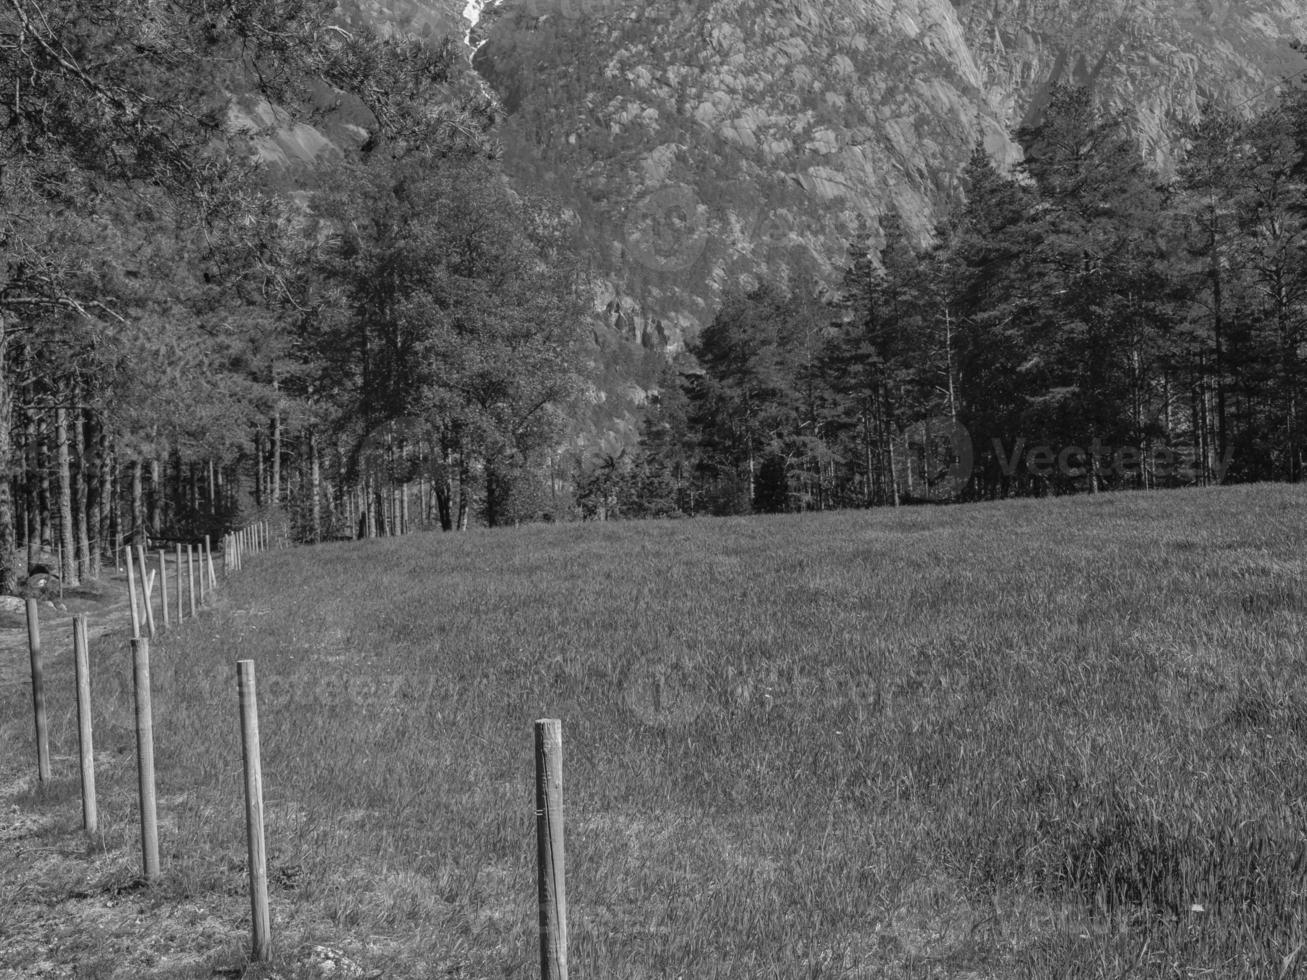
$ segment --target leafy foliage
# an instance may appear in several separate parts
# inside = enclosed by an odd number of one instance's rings
[[[1307,97],[1300,89],[1253,120],[1240,120],[1214,111],[1194,126],[1188,155],[1169,184],[1150,172],[1122,119],[1098,111],[1087,90],[1057,87],[1040,123],[1017,131],[1027,156],[1015,173],[1003,174],[978,145],[962,176],[966,194],[941,224],[929,250],[915,250],[892,214],[850,242],[848,266],[823,323],[804,307],[818,289],[783,295],[771,284],[727,301],[695,351],[705,372],[688,389],[701,407],[692,420],[703,506],[714,511],[814,508],[1275,478],[1298,479],[1303,469],[1302,366],[1307,296]]]

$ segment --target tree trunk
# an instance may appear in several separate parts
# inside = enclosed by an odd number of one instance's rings
[[[14,531],[16,548],[20,542],[24,549],[27,545],[27,526],[26,489],[29,477],[27,455],[22,441],[12,454],[16,470],[12,481],[11,492],[15,520]],[[24,441],[26,433],[24,428],[23,435]]]
[[[320,543],[322,539],[322,514],[321,510],[322,486],[317,440],[316,434],[310,430],[308,437],[308,449],[310,473],[311,523],[312,538],[314,543]]]
[[[188,467],[190,499],[192,516],[197,520],[202,514],[200,484],[198,463],[192,460]]]
[[[35,417],[29,415],[26,423],[24,452],[26,463],[25,509],[26,523],[25,532],[27,551],[27,569],[29,573],[40,557],[40,536],[41,530],[39,500],[39,458],[37,450],[37,428]],[[7,382],[5,387],[8,392]]]
[[[159,536],[161,525],[161,519],[160,515],[161,505],[160,471],[157,457],[152,457],[149,461],[149,487],[145,496],[146,512],[146,526],[148,533],[155,536]]]
[[[219,503],[217,481],[213,457],[209,457],[207,461],[207,514],[211,517],[215,516],[218,512]]]
[[[439,521],[442,531],[448,532],[454,529],[452,506],[452,453],[447,443],[441,446],[442,464],[439,476],[434,488]]]
[[[53,551],[53,538],[51,514],[51,469],[46,428],[45,424],[38,424],[37,439],[38,498],[39,539],[40,547],[43,552]]]
[[[17,584],[12,558],[15,549],[13,503],[8,479],[0,480],[0,594],[14,594]],[[8,472],[11,461],[12,392],[10,388],[6,361],[7,331],[3,313],[0,311],[0,472]]]
[[[116,451],[110,451],[107,447],[106,436],[102,433],[102,444],[106,445],[103,457],[104,498],[106,509],[105,524],[107,545],[112,551],[113,560],[116,568],[121,557],[122,529],[121,496],[120,476]]]
[[[73,516],[72,472],[70,455],[68,410],[60,404],[55,410],[55,436],[57,471],[60,560],[60,580],[66,586],[73,587],[81,585],[77,564],[76,543]]]
[[[256,481],[254,489],[255,505],[260,509],[264,508],[265,498],[265,464],[263,440],[261,427],[257,427],[254,434],[254,452],[256,464]]]
[[[1214,237],[1212,245],[1210,272],[1212,288],[1213,342],[1214,357],[1213,376],[1215,391],[1215,442],[1212,455],[1217,459],[1224,459],[1227,441],[1226,416],[1226,398],[1223,374],[1224,370],[1223,338],[1225,321],[1223,303],[1223,280],[1220,267],[1220,254]],[[1210,473],[1213,468],[1209,460],[1205,465],[1205,471]]]
[[[125,537],[128,543],[132,545],[145,545],[144,535],[143,465],[137,457],[131,461],[130,466],[131,493],[129,530]]]
[[[362,505],[365,523],[365,536],[370,539],[375,538],[377,534],[377,519],[375,497],[373,490],[371,476],[364,479],[362,494],[363,494]]]
[[[280,412],[278,408],[274,413],[272,425],[271,470],[271,483],[270,502],[273,507],[279,506],[281,501],[281,473],[282,429]]]
[[[85,508],[88,536],[87,546],[88,576],[97,580],[102,574],[101,552],[103,539],[102,509],[103,481],[103,459],[93,412],[89,410],[84,413],[82,425],[82,463],[84,472]]]
[[[76,459],[76,469],[73,485],[74,528],[76,543],[76,566],[79,578],[94,577],[90,555],[88,524],[89,492],[92,471],[88,454],[82,413],[77,411],[71,424],[72,449]]]
[[[471,505],[469,488],[470,482],[470,475],[469,468],[465,453],[460,451],[459,458],[459,476],[457,526],[458,531],[466,531],[468,527]]]

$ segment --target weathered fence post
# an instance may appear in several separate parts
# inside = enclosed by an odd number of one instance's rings
[[[267,888],[267,872],[263,816],[263,800],[255,671],[254,660],[237,661],[237,668],[246,804],[247,841],[252,922],[252,952],[254,961],[266,961],[271,953],[270,919]]]
[[[567,925],[562,794],[562,745],[561,722],[555,719],[542,719],[535,722],[536,801],[541,980],[567,980]]]
[[[187,547],[187,571],[189,587],[189,598],[190,614],[193,619],[197,614],[197,608],[195,590],[195,584],[194,565],[192,551],[192,547],[188,542]]]
[[[153,608],[151,600],[152,586],[152,576],[148,574],[148,568],[144,546],[139,544],[137,548],[139,561],[138,575],[140,576],[148,635],[153,638],[156,632]]]
[[[177,618],[179,625],[183,620],[183,603],[184,595],[182,569],[182,546],[178,542],[175,547],[176,567],[176,575],[175,580],[177,597],[176,598],[176,606]]]
[[[73,620],[76,687],[77,691],[78,725],[80,766],[84,829],[91,834],[97,833],[98,825],[90,694],[91,696],[86,616],[77,614]]]
[[[124,547],[126,559],[126,567],[129,590],[129,601],[131,609],[132,631],[132,637],[140,637],[140,614],[137,603],[137,595],[134,566],[130,545]]]
[[[35,731],[37,747],[38,777],[43,787],[51,778],[46,711],[44,693],[43,667],[37,599],[30,597],[26,599],[26,609]]]
[[[215,590],[217,586],[217,577],[215,572],[213,563],[210,536],[205,534],[205,553],[207,565],[210,590]]]
[[[150,684],[149,643],[148,638],[138,637],[132,640],[136,733],[138,757],[138,781],[143,873],[146,881],[157,879],[160,870],[153,748],[152,710]]]
[[[164,628],[170,627],[170,614],[168,596],[168,591],[166,569],[166,560],[164,551],[160,548],[159,553],[159,577],[161,592],[161,605],[163,613]]]

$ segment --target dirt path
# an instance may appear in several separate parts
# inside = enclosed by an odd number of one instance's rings
[[[71,653],[71,633],[73,617],[79,613],[88,616],[88,638],[91,643],[109,634],[120,632],[124,636],[130,636],[131,620],[126,572],[109,568],[100,580],[65,591],[63,597],[38,601],[43,648],[47,656],[58,657]],[[0,688],[7,688],[14,684],[27,685],[30,681],[26,618],[23,612],[4,610],[0,612]]]

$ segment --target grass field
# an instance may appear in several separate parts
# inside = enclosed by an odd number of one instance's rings
[[[127,642],[102,640],[94,651],[103,838],[88,845],[80,834],[70,656],[60,651],[49,671],[57,785],[36,793],[27,686],[1,690],[0,766],[9,828],[0,838],[0,928],[25,937],[0,955],[0,977],[79,975],[107,978],[241,976],[248,925],[234,660],[255,658],[259,675],[277,976],[323,976],[315,944],[343,953],[367,977],[527,978],[536,974],[532,720],[563,720],[572,976],[575,980],[938,977],[1270,977],[1307,975],[1307,527],[1303,489],[1265,486],[794,517],[539,527],[299,549],[260,556],[222,590],[215,610],[155,644],[156,747],[165,881],[139,889]]]

